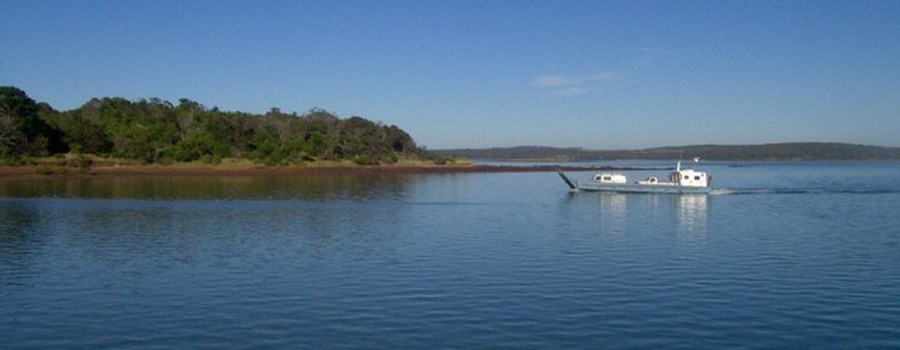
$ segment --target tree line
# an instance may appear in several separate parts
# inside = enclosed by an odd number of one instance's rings
[[[267,165],[298,164],[321,160],[350,161],[363,165],[394,163],[402,159],[433,159],[432,155],[417,145],[409,134],[395,125],[385,125],[356,116],[342,119],[323,109],[315,108],[304,114],[284,113],[275,107],[263,115],[240,112],[221,111],[216,107],[210,108],[189,99],[181,99],[175,104],[156,98],[132,101],[119,97],[93,98],[77,109],[59,112],[46,103],[33,101],[22,89],[4,85],[0,90],[0,161],[11,163],[31,157],[43,157],[66,153],[87,154],[116,158],[123,158],[148,163],[193,162],[217,163],[226,158],[247,159]]]

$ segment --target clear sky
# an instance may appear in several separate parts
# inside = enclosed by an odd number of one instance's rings
[[[800,141],[828,141],[900,146],[900,1],[789,1],[573,1],[502,0],[380,1],[250,1],[151,0],[91,1],[0,0],[0,85],[18,86],[33,98],[63,110],[77,108],[92,97],[159,98],[175,102],[183,97],[225,110],[261,113],[273,107],[301,113],[318,106],[346,117],[357,115],[406,129],[419,143],[432,149],[537,145],[614,149],[697,144],[737,144]]]

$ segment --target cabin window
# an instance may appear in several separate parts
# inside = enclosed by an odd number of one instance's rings
[[[694,179],[696,180],[700,180],[700,176],[698,175],[697,177],[696,175]]]
[[[612,178],[608,176],[604,176],[603,179],[605,181],[611,181],[612,179]]]
[[[690,176],[689,178],[689,175],[684,175],[684,179],[687,180],[689,180]]]

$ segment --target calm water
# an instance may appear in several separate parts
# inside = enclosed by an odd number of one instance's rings
[[[705,166],[721,189],[710,196],[570,194],[555,173],[417,175],[286,178],[131,178],[86,180],[0,181],[0,348],[473,348],[900,348],[900,163],[713,163]]]

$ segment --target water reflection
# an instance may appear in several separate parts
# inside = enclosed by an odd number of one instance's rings
[[[700,243],[705,241],[707,233],[708,207],[709,196],[705,195],[681,195],[676,197],[677,220],[679,225],[678,236],[679,243]]]
[[[0,200],[0,284],[18,284],[24,276],[25,267],[29,256],[35,252],[40,245],[41,237],[31,234],[34,226],[40,222],[40,213],[30,205],[21,202]]]
[[[627,213],[627,196],[623,194],[613,193],[600,193],[597,197],[599,209],[602,216],[602,227],[605,232],[614,233],[621,233],[625,230]]]
[[[569,196],[568,201],[586,201],[595,205],[593,210],[597,214],[604,232],[620,233],[627,229],[626,225],[631,222],[639,222],[660,227],[675,227],[680,240],[693,240],[706,237],[709,195],[674,195],[602,193],[576,193]]]
[[[411,206],[391,202],[230,200],[145,200],[117,199],[107,200],[85,199],[0,199],[0,283],[18,283],[16,277],[37,273],[28,269],[36,253],[54,255],[63,269],[71,260],[84,265],[82,273],[86,281],[93,278],[95,273],[107,274],[102,279],[110,284],[123,275],[139,278],[182,273],[200,267],[220,271],[248,272],[256,268],[279,266],[285,269],[311,270],[323,261],[342,259],[350,261],[370,255],[391,256],[386,250],[397,249],[390,242],[399,234],[406,231],[412,217],[408,214]],[[46,268],[41,274],[56,275],[63,272]]]
[[[316,261],[382,249],[397,232],[403,232],[409,206],[402,204],[418,193],[425,176],[407,174],[366,175],[241,177],[237,176],[211,177],[140,177],[66,178],[27,180],[0,180],[0,265],[21,273],[35,252],[54,249],[53,244],[64,245],[65,257],[80,257],[98,263],[99,268],[135,274],[152,274],[145,266],[155,266],[163,270],[215,261],[226,265],[214,267],[242,269],[261,263],[273,263],[273,256],[279,255],[296,257],[284,263],[312,266]]]
[[[707,223],[708,199],[708,195],[683,195],[677,197],[678,220],[681,227],[687,231],[704,231]]]
[[[38,221],[38,213],[33,207],[22,202],[16,201],[5,201],[0,201],[0,242],[5,242],[25,235],[25,229]]]
[[[600,208],[602,211],[611,217],[619,219],[624,219],[627,206],[627,196],[623,194],[609,193],[605,193],[598,196],[597,195]]]
[[[412,182],[420,181],[422,177],[412,174],[374,175],[285,176],[218,176],[214,177],[190,176],[165,177],[159,176],[143,176],[12,180],[0,180],[0,197],[26,198],[49,197],[78,198],[128,198],[151,199],[294,199],[317,200],[343,199],[358,200],[373,199],[403,199]]]

